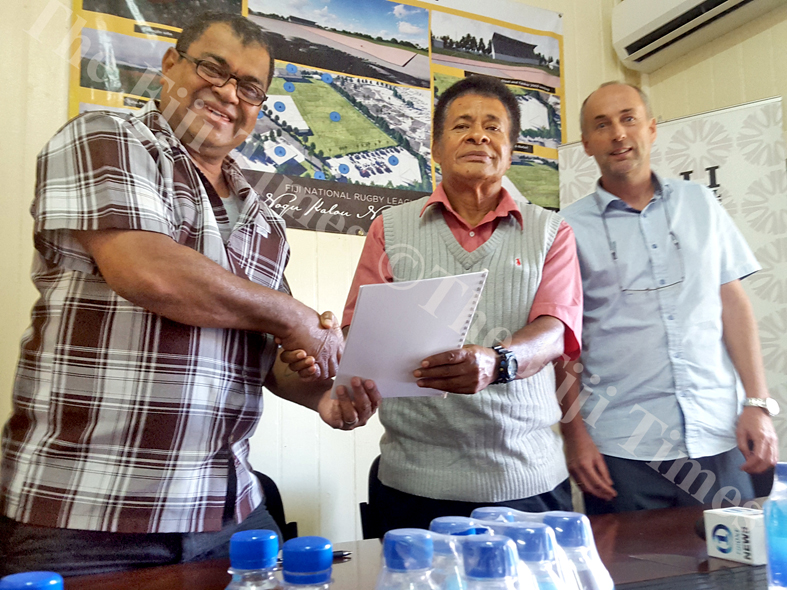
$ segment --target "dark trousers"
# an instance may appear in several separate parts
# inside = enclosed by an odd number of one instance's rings
[[[491,506],[503,506],[527,512],[542,512],[554,510],[572,510],[571,490],[569,480],[567,479],[550,491],[529,498],[498,502],[468,502],[427,498],[400,491],[378,482],[370,486],[369,510],[372,515],[372,535],[381,537],[389,530],[400,528],[417,528],[428,529],[430,523],[434,518],[446,516],[469,516],[477,508]]]
[[[224,525],[221,531],[198,533],[157,533],[145,534],[104,532],[46,527],[24,524],[0,515],[0,577],[14,573],[37,570],[54,571],[66,576],[97,574],[210,559],[229,558],[229,538],[237,531],[256,529],[274,530],[281,537],[280,531],[263,502],[240,524],[234,522],[229,498],[224,517]]]
[[[586,511],[588,515],[682,506],[693,506],[712,503],[715,507],[738,505],[754,498],[754,492],[749,475],[738,468],[745,462],[738,448],[717,455],[695,459],[682,459],[663,461],[655,466],[651,462],[603,456],[619,496],[608,502],[584,493]]]

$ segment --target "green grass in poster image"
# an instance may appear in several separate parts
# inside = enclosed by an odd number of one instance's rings
[[[447,74],[434,73],[434,100],[438,99],[441,94],[452,85],[460,80],[462,78],[446,75]]]
[[[533,203],[542,207],[553,209],[559,209],[559,175],[557,170],[547,165],[538,163],[512,165],[506,175],[519,190],[523,196]]]
[[[321,81],[311,80],[307,82],[295,83],[295,91],[291,95],[302,116],[313,133],[308,139],[308,143],[314,142],[316,152],[322,151],[325,157],[333,157],[363,151],[369,151],[396,145],[394,141],[327,84]],[[276,78],[272,82],[269,94],[287,94],[283,87],[284,80]],[[341,115],[341,121],[335,122],[330,119],[330,113],[335,111]]]

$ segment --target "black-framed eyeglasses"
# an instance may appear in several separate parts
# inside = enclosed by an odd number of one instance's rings
[[[663,284],[655,287],[640,289],[636,289],[624,288],[621,276],[620,264],[617,253],[616,244],[611,238],[601,201],[596,194],[596,201],[601,217],[606,237],[615,268],[618,284],[622,293],[637,293],[654,292],[676,286],[684,282],[685,278],[685,269],[682,252],[679,240],[672,229],[672,222],[666,200],[662,204],[670,238],[673,245],[677,251],[677,256],[679,261],[681,274],[679,279],[668,284],[662,280]]]
[[[237,95],[240,99],[254,106],[258,106],[262,104],[267,97],[265,90],[258,83],[242,79],[228,71],[225,67],[210,60],[197,59],[189,55],[183,51],[178,51],[178,54],[195,65],[197,74],[206,81],[217,87],[222,87],[231,80],[236,80]]]

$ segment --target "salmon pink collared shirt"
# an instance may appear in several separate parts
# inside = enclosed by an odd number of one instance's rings
[[[536,293],[528,320],[528,324],[541,316],[553,316],[565,324],[564,348],[565,355],[573,360],[580,356],[583,306],[581,277],[573,231],[566,222],[562,221],[544,263],[541,282]],[[441,183],[424,206],[421,215],[429,206],[441,207],[445,221],[458,243],[468,252],[472,252],[487,241],[493,234],[500,220],[512,215],[522,229],[523,223],[519,206],[509,192],[502,188],[500,201],[494,210],[487,213],[478,225],[471,227],[454,210]],[[393,276],[386,251],[383,221],[381,216],[373,221],[364,245],[344,310],[342,320],[342,328],[350,325],[356,304],[360,285],[393,282]]]

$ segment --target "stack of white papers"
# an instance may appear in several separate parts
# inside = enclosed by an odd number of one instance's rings
[[[345,385],[351,394],[350,380],[354,376],[374,380],[382,397],[397,397],[442,395],[438,390],[417,387],[413,374],[424,358],[438,353],[457,349],[463,346],[487,276],[486,270],[480,272],[412,281],[361,286],[343,355],[334,386]]]

